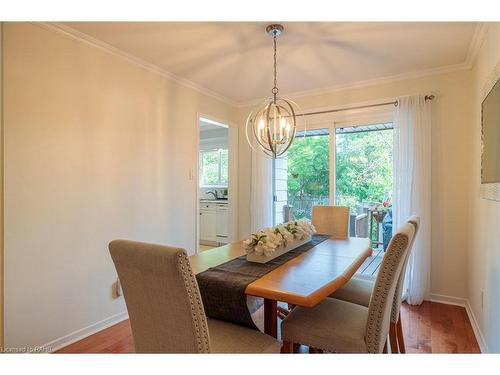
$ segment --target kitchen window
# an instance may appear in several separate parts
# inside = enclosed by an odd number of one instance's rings
[[[200,174],[201,178],[200,185],[203,187],[227,187],[228,181],[228,149],[218,149],[216,150],[206,150],[200,152]]]

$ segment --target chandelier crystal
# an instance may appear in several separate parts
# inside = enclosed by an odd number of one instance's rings
[[[279,24],[267,25],[266,30],[269,35],[273,37],[274,55],[274,86],[271,91],[273,96],[268,98],[259,106],[249,114],[246,124],[246,134],[248,143],[255,152],[257,150],[252,139],[256,142],[257,147],[268,157],[277,158],[281,156],[286,152],[293,142],[296,134],[298,106],[292,101],[277,96],[279,91],[277,84],[277,38],[284,30],[283,26]]]

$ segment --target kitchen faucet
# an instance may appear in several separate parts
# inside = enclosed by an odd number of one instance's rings
[[[207,194],[212,194],[214,197],[214,199],[218,199],[216,191],[208,191],[204,193]]]

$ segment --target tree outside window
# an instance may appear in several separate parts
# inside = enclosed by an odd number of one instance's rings
[[[386,196],[392,192],[392,129],[385,130],[335,134],[336,153],[335,162],[336,204],[348,206],[356,214],[359,204],[382,202]],[[294,213],[297,218],[310,218],[312,205],[334,204],[329,202],[330,178],[330,135],[314,135],[314,136],[298,137],[288,151],[288,203],[294,207]]]
[[[227,186],[228,182],[228,149],[219,149],[217,150],[200,151],[200,172],[201,180],[200,182],[201,186]]]

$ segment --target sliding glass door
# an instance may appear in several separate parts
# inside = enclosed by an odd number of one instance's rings
[[[383,247],[390,237],[391,226],[390,213],[390,201],[392,193],[392,122],[376,123],[353,123],[345,122],[337,125],[312,127],[305,132],[298,132],[297,137],[284,158],[274,160],[274,223],[280,223],[293,217],[297,219],[304,218],[311,219],[312,206],[333,204],[350,207],[350,236],[372,237],[375,247]]]

